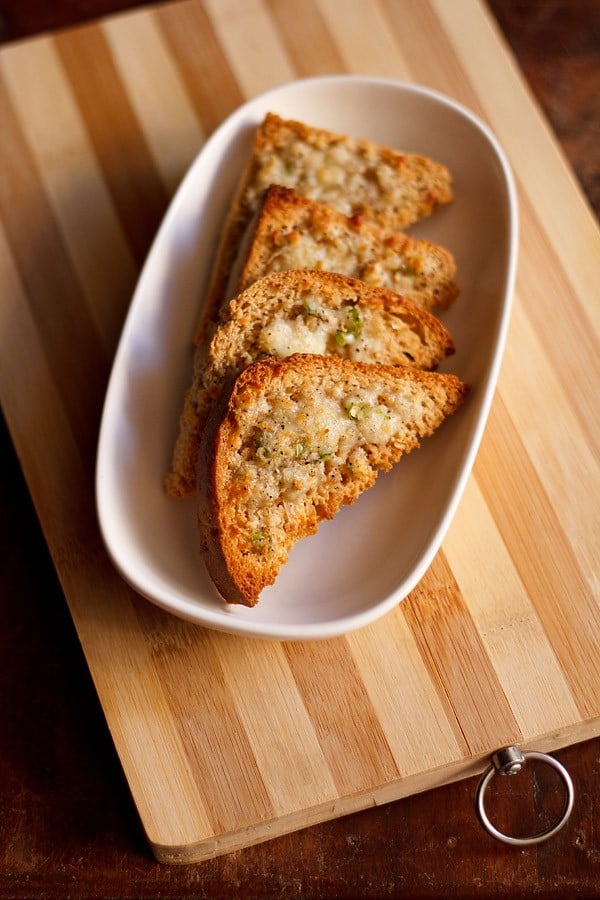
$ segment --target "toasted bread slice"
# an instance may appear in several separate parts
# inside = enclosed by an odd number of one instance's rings
[[[296,352],[331,354],[350,359],[391,364],[409,364],[425,369],[435,368],[454,348],[451,336],[437,318],[394,293],[336,273],[305,270],[293,270],[260,278],[230,303],[224,320],[215,330],[210,342],[196,349],[192,384],[186,395],[170,471],[166,480],[167,493],[174,496],[189,496],[195,491],[196,461],[201,432],[212,401],[224,380],[236,374],[256,359],[269,355],[284,357]]]
[[[242,241],[238,259],[232,269],[225,297],[232,297],[266,274],[294,269],[321,269],[338,272],[396,292],[425,309],[448,308],[458,294],[455,260],[449,250],[428,241],[415,239],[400,232],[392,232],[364,219],[361,215],[349,217],[324,204],[305,199],[291,189],[272,184],[264,194],[256,221],[248,238]]]
[[[198,461],[198,521],[201,547],[210,576],[225,601],[255,606],[263,589],[275,580],[293,545],[300,539],[316,532],[321,521],[332,518],[342,505],[350,504],[376,481],[378,473],[389,469],[435,430],[462,403],[468,388],[456,376],[422,371],[412,368],[358,363],[332,356],[295,354],[282,360],[272,358],[257,362],[246,368],[215,403],[203,434]]]
[[[198,326],[197,340],[201,340],[207,322],[213,321],[223,300],[231,269],[247,226],[258,209],[265,190],[273,183],[292,188],[299,194],[330,206],[347,216],[359,215],[389,230],[401,230],[432,213],[438,206],[449,203],[453,198],[451,175],[444,165],[421,155],[399,152],[366,140],[356,139],[268,113],[256,130],[250,158],[242,176],[223,231],[210,283]]]
[[[254,210],[260,197],[269,184],[279,184],[293,188],[302,195],[327,204],[348,215],[360,214],[390,229],[401,229],[431,214],[438,205],[450,202],[452,198],[451,175],[446,167],[426,157],[378,145],[369,140],[357,139],[268,113],[258,130],[245,193],[248,202]]]

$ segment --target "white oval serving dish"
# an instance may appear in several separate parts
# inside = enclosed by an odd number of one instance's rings
[[[516,193],[506,157],[489,129],[463,106],[433,91],[408,84],[356,76],[333,76],[296,81],[256,97],[234,112],[210,137],[185,177],[163,221],[141,275],[121,337],[108,388],[100,431],[96,477],[97,510],[104,541],[118,570],[139,593],[166,610],[204,626],[234,633],[281,640],[327,638],[354,630],[387,613],[414,588],[429,567],[450,524],[475,459],[492,400],[507,331],[516,268],[518,223]],[[443,366],[470,383],[472,390],[466,405],[433,436],[332,521],[323,524],[317,534],[298,543],[274,585],[265,590],[253,609],[223,603],[208,577],[197,548],[194,502],[169,499],[162,490],[184,391],[189,381],[192,362],[191,343],[202,295],[227,207],[250,147],[253,130],[267,111],[440,160],[452,170],[456,200],[411,230],[411,234],[445,245],[456,257],[461,294],[452,309],[442,316],[456,343],[457,351]]]

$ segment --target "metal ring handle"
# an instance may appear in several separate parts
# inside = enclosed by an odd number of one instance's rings
[[[492,764],[483,775],[478,786],[476,794],[476,803],[478,815],[482,825],[496,839],[515,846],[528,846],[547,840],[556,834],[566,823],[572,811],[574,803],[574,788],[570,775],[563,765],[550,755],[535,751],[521,752],[517,747],[508,747],[499,751],[492,756]],[[491,822],[485,810],[485,792],[491,780],[496,774],[513,775],[521,771],[527,759],[536,759],[551,766],[561,775],[565,788],[565,802],[559,818],[556,823],[546,830],[532,836],[522,838],[510,836],[498,830]]]

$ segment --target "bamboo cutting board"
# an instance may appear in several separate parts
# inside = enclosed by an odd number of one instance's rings
[[[482,771],[491,752],[508,743],[547,751],[600,734],[598,391],[600,387],[600,239],[596,223],[489,17],[477,0],[304,0],[185,0],[8,47],[0,52],[0,310],[2,327],[0,389],[4,412],[120,758],[153,851],[163,862],[195,861]],[[516,176],[521,210],[520,262],[512,323],[499,386],[475,468],[444,546],[418,588],[385,619],[347,637],[316,643],[263,642],[214,633],[175,619],[134,594],[111,567],[99,536],[94,509],[93,476],[100,412],[114,351],[139,270],[170,197],[207,135],[247,97],[294,78],[335,72],[360,73],[418,82],[453,96],[487,121],[507,151]]]

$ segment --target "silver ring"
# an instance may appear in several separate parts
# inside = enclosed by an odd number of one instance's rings
[[[547,840],[556,834],[566,823],[572,811],[574,803],[574,789],[571,777],[565,767],[553,757],[547,754],[534,751],[522,752],[515,747],[508,747],[495,753],[492,758],[492,764],[484,773],[479,783],[476,794],[476,800],[477,812],[482,825],[493,837],[508,844],[516,846],[528,846]],[[486,790],[492,778],[497,774],[515,775],[521,770],[527,759],[534,759],[550,765],[561,775],[565,788],[565,800],[563,808],[557,822],[546,830],[532,836],[519,838],[507,835],[497,829],[491,822],[486,812],[484,803]]]

